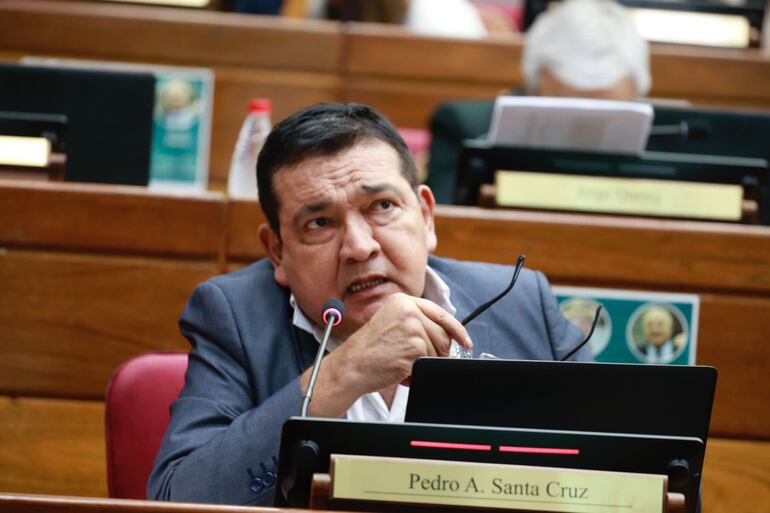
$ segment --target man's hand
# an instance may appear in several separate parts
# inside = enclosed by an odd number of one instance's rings
[[[363,394],[379,391],[405,381],[410,377],[413,361],[424,356],[448,356],[452,338],[469,350],[473,345],[468,333],[461,323],[446,311],[431,301],[399,293],[391,296],[366,324],[353,334],[337,349],[323,360],[310,407],[311,414],[318,416],[340,417]],[[309,370],[301,377],[301,386],[306,389],[309,376]]]

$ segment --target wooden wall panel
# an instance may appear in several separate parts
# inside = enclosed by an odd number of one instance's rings
[[[7,492],[72,495],[95,497],[107,497],[106,458],[104,438],[104,410],[102,402],[12,398],[0,395],[0,490]]]
[[[177,328],[178,318],[195,285],[218,272],[219,267],[207,262],[7,250],[0,254],[0,343],[0,394],[97,399],[102,397],[113,371],[128,358],[147,351],[170,349],[190,349]]]
[[[219,255],[224,219],[224,206],[220,195],[211,193],[198,196],[188,196],[149,192],[145,187],[111,186],[46,182],[2,181],[0,188],[0,246],[54,248],[70,250],[91,250],[120,253],[172,255],[207,258],[215,262]]]
[[[14,61],[26,54],[58,57],[208,67],[215,71],[215,80],[209,177],[212,190],[226,189],[226,178],[239,129],[247,113],[246,104],[250,97],[271,97],[274,106],[273,121],[277,122],[292,113],[311,104],[340,100],[338,70],[340,66],[342,36],[336,23],[290,20],[281,18],[127,5],[10,0],[0,3],[0,44],[6,60]]]
[[[662,46],[653,46],[650,64],[653,81],[653,86],[650,96],[664,98],[669,97],[687,99],[696,104],[734,105],[770,108],[770,59],[759,50],[706,49],[694,47]]]
[[[739,290],[745,293],[770,294],[770,227],[603,216],[506,211],[442,206],[437,209],[438,254],[458,259],[487,261],[512,264],[520,254],[527,254],[529,267],[542,270],[554,281],[593,285],[612,284],[617,287],[624,284],[663,290],[677,289],[698,290]]]
[[[698,339],[698,363],[716,366],[720,374],[711,431],[718,435],[770,439],[770,416],[754,414],[770,405],[770,390],[767,370],[770,366],[770,351],[767,346],[768,325],[766,321],[770,316],[770,228],[762,227],[594,216],[496,211],[441,206],[437,215],[438,254],[464,260],[477,260],[513,264],[519,254],[527,254],[527,266],[544,271],[554,284],[696,293],[702,295]]]
[[[73,497],[49,495],[37,495],[6,493],[0,492],[0,513],[151,513],[294,513],[302,510],[281,509],[264,507],[247,506],[227,506],[206,504],[118,499],[109,499],[86,497]]]
[[[721,512],[725,513],[736,512],[770,513],[770,443],[716,439],[711,439],[708,443],[702,481],[703,512]]]
[[[266,221],[266,220],[257,201],[243,200],[232,200],[228,202],[226,252],[228,263],[235,261],[240,262],[252,262],[266,255],[258,238],[258,226]]]
[[[350,75],[343,83],[343,100],[370,105],[386,115],[391,122],[399,127],[428,128],[433,111],[443,102],[458,99],[492,99],[501,91],[509,86],[505,84],[477,84],[454,82],[441,82],[421,81],[403,78],[375,78]]]
[[[697,364],[715,366],[718,372],[717,389],[710,429],[711,435],[770,440],[770,376],[768,372],[770,365],[770,349],[768,345],[768,320],[770,316],[770,298],[753,298],[707,293],[701,295],[701,309],[698,331]]]
[[[353,101],[374,105],[398,126],[427,128],[430,116],[442,101],[466,98],[493,98],[502,90],[522,85],[520,66],[523,43],[519,36],[472,40],[419,36],[400,27],[326,22],[143,6],[33,0],[0,0],[0,58],[13,61],[26,54],[60,57],[208,67],[216,72],[215,98],[210,167],[210,186],[217,191],[225,188],[227,171],[238,131],[245,115],[245,100],[255,95],[273,98],[275,122],[305,106],[324,101]],[[652,97],[687,99],[697,104],[770,108],[770,58],[754,50],[726,50],[698,47],[653,45],[651,56],[653,80]]]
[[[510,85],[522,82],[519,64],[522,50],[522,37],[515,35],[505,37],[476,40],[435,37],[416,35],[401,27],[356,23],[351,23],[345,29],[345,43],[346,55],[344,63],[344,72],[350,75],[396,77],[411,79],[435,79],[443,81],[461,81],[471,83],[500,83]]]
[[[158,7],[84,3],[69,3],[21,0],[6,0],[0,3],[0,47],[8,51],[16,51],[78,55],[83,57],[144,62],[166,62],[170,64],[202,66],[222,65],[322,72],[331,72],[339,68],[342,39],[336,22],[307,22],[271,17],[247,16],[230,13],[220,13]]]

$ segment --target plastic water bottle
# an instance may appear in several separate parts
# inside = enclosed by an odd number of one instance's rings
[[[256,164],[257,158],[265,139],[271,130],[271,100],[262,98],[255,98],[248,101],[248,114],[241,128],[231,162],[228,178],[228,195],[232,197],[257,199]]]

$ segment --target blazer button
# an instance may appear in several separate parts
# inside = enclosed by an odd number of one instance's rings
[[[265,485],[261,477],[255,477],[250,483],[249,488],[253,493],[257,493],[261,491],[265,486]]]

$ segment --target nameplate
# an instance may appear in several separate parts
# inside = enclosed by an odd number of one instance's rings
[[[48,166],[51,150],[51,144],[49,140],[43,137],[34,137],[10,136],[0,135],[0,164],[12,166],[41,167]]]
[[[332,480],[331,499],[400,503],[441,505],[464,507],[556,512],[589,513],[661,513],[664,509],[666,497],[666,476],[655,475],[480,463],[343,455],[332,455],[330,470]]]
[[[645,215],[669,217],[737,221],[741,220],[743,193],[741,185],[718,184],[629,178],[582,176],[511,171],[497,171],[496,176],[496,198],[498,206]]]

